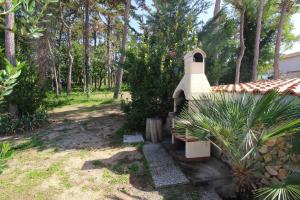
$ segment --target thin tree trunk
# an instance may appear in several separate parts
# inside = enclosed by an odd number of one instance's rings
[[[215,18],[216,16],[220,12],[221,4],[221,0],[215,0],[214,15]],[[213,58],[216,62],[219,58],[219,54],[218,51],[214,51],[213,56]],[[218,81],[220,80],[216,80],[215,83],[215,85],[218,85]]]
[[[282,1],[280,16],[280,19],[277,30],[275,45],[274,60],[273,68],[274,72],[274,79],[278,79],[280,78],[279,63],[280,51],[281,43],[281,39],[283,26],[285,22],[285,15],[287,11],[288,4],[288,0],[286,0]]]
[[[238,84],[240,81],[240,72],[241,64],[244,54],[245,50],[244,35],[244,22],[245,8],[243,8],[240,12],[240,50],[238,58],[236,62],[236,67],[235,80],[235,84]]]
[[[93,34],[94,44],[94,49],[96,49],[97,45],[97,31],[95,30]]]
[[[60,64],[60,60],[59,56],[57,56],[56,61],[57,76],[58,80],[59,93],[60,95],[62,91],[61,76]],[[58,47],[60,50],[61,45],[62,35],[64,26],[62,23],[61,28],[59,34]]]
[[[215,0],[214,14],[214,18],[220,11],[221,3],[221,0]]]
[[[85,83],[85,91],[89,97],[89,0],[85,0],[85,12],[84,29],[84,59]]]
[[[68,96],[71,95],[72,85],[72,76],[73,60],[72,51],[71,53],[72,47],[72,26],[67,24],[64,20],[63,15],[63,5],[61,1],[60,2],[60,15],[61,21],[63,25],[67,30],[67,49],[68,61],[67,78],[67,94]]]
[[[112,63],[112,52],[111,54],[112,46],[111,41],[112,31],[111,18],[112,17],[108,16],[107,23],[107,56],[108,60],[107,64],[108,64],[107,70],[108,80],[108,88],[111,89],[112,87],[111,77],[112,75],[112,71],[111,67]]]
[[[67,52],[68,56],[68,62],[67,79],[67,95],[71,95],[72,85],[72,75],[73,61],[73,57],[71,52],[72,46],[72,28],[70,27],[68,27],[68,34],[67,32],[68,37],[67,48],[68,48]]]
[[[55,92],[58,97],[59,93],[59,84],[57,74],[55,62],[55,58],[50,42],[49,38],[47,32],[44,34],[47,34],[46,36],[48,47],[50,54],[52,62],[52,67],[53,75],[55,86]]]
[[[123,73],[123,66],[125,62],[125,54],[127,42],[128,34],[129,13],[130,12],[131,0],[126,0],[126,4],[124,16],[124,24],[123,37],[121,51],[120,65],[118,66],[116,78],[116,83],[115,87],[114,96],[115,99],[119,98],[119,96],[121,89]]]
[[[265,0],[260,0],[259,5],[257,21],[256,31],[255,46],[254,51],[254,55],[252,69],[252,81],[256,82],[257,81],[258,73],[258,64],[259,58],[260,42],[261,28],[263,13],[264,4]]]
[[[16,66],[15,47],[15,35],[13,31],[14,26],[15,22],[15,16],[13,12],[9,12],[5,17],[5,51],[6,57],[10,63],[14,66]],[[10,102],[9,105],[9,111],[10,113],[13,117],[17,117],[18,115],[18,108],[16,104],[12,102]],[[12,2],[12,0],[6,0],[6,9],[9,10],[13,7]]]

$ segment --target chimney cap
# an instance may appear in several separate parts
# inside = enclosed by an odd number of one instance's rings
[[[202,55],[205,59],[206,56],[206,54],[202,49],[198,48],[197,48],[193,50],[186,53],[184,57],[184,59],[186,59],[190,57],[192,57],[197,53],[203,54]]]

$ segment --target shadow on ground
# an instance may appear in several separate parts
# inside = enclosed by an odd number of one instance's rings
[[[106,199],[194,199],[199,199],[199,194],[202,190],[202,186],[196,187],[188,185],[157,189],[153,187],[147,164],[139,148],[131,146],[125,146],[120,143],[120,138],[116,137],[116,131],[123,126],[125,120],[124,115],[120,110],[119,105],[113,104],[114,105],[91,106],[87,107],[83,106],[67,106],[51,111],[50,116],[50,122],[48,126],[33,133],[2,138],[2,140],[13,140],[17,151],[22,151],[31,149],[35,149],[42,153],[52,148],[54,153],[39,162],[42,167],[45,162],[56,163],[58,157],[62,158],[63,172],[66,173],[72,188],[67,188],[61,189],[59,183],[54,186],[58,187],[63,191],[55,195],[55,199],[71,199],[77,196],[79,200],[88,199],[99,199],[99,195],[104,195]],[[29,158],[29,162],[26,166],[30,169],[35,169],[37,163]],[[39,185],[32,192],[39,191]],[[105,190],[104,194],[98,192],[98,186],[100,191]],[[40,179],[47,183],[48,180]],[[95,187],[95,191],[90,191]]]

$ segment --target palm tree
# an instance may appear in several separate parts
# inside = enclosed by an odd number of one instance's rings
[[[280,6],[281,9],[280,14],[279,24],[278,24],[275,43],[274,61],[273,65],[274,75],[274,79],[278,79],[280,78],[279,63],[280,51],[281,43],[282,31],[285,21],[286,16],[289,11],[289,10],[296,2],[293,0],[282,0]]]
[[[298,171],[293,171],[287,178],[287,179],[279,183],[266,187],[261,188],[256,191],[256,196],[254,196],[258,199],[273,200],[277,199],[280,200],[296,200],[300,199],[300,172]]]
[[[263,13],[264,4],[265,0],[259,0],[258,16],[257,18],[256,35],[255,42],[254,55],[252,69],[252,81],[256,82],[257,81],[258,71],[258,66],[259,54],[260,40],[261,28]]]
[[[231,94],[217,93],[203,95],[197,100],[192,101],[191,109],[185,109],[180,117],[184,123],[177,122],[176,127],[178,133],[187,134],[203,139],[212,141],[212,143],[220,148],[227,154],[231,161],[238,193],[249,193],[253,190],[252,185],[257,177],[255,173],[259,170],[263,170],[263,166],[260,166],[258,151],[263,144],[272,139],[294,134],[300,130],[300,109],[296,98],[287,98],[274,91],[259,97],[254,95],[242,94]]]
[[[114,98],[116,99],[120,96],[119,95],[121,88],[123,73],[123,66],[125,62],[125,53],[127,41],[128,35],[129,16],[129,13],[131,4],[131,0],[126,0],[125,10],[124,15],[124,24],[123,37],[121,51],[121,56],[120,60],[121,64],[118,67],[116,79],[116,82],[114,94]]]
[[[239,55],[236,61],[235,82],[237,85],[240,81],[240,69],[242,60],[244,56],[245,50],[246,49],[244,39],[244,21],[245,16],[246,6],[248,0],[226,0],[233,5],[235,9],[239,12],[240,16],[239,15],[240,20],[239,35],[240,44],[240,48]]]

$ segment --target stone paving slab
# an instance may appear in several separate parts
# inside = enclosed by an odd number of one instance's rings
[[[141,134],[137,134],[135,135],[124,135],[123,138],[123,143],[127,143],[130,144],[144,142],[143,136]]]
[[[183,173],[178,166],[176,166],[172,158],[171,157],[160,144],[145,144],[143,147],[143,152],[148,162],[151,174],[155,187],[157,188],[169,186],[189,183],[189,181]]]

